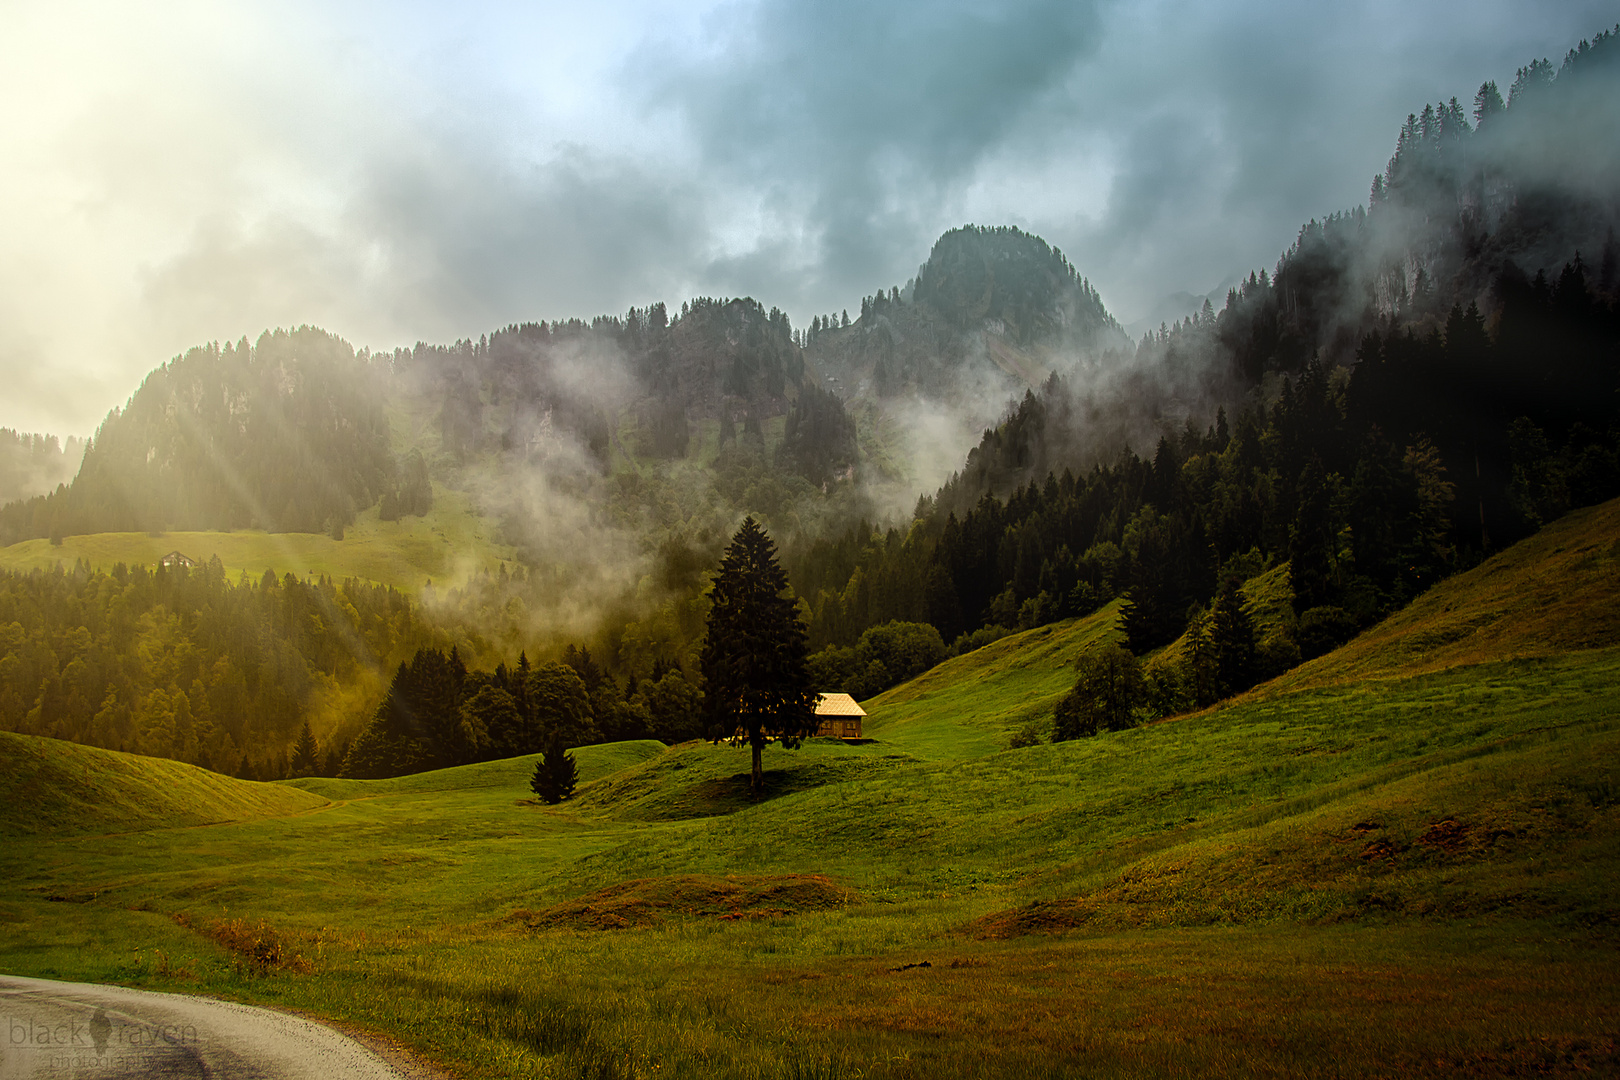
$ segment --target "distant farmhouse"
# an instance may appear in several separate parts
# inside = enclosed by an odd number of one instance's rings
[[[163,556],[159,561],[161,566],[167,568],[181,567],[189,569],[196,568],[198,563],[177,550]]]
[[[820,722],[816,735],[846,738],[860,738],[862,733],[862,719],[866,714],[848,693],[821,693],[814,713]]]

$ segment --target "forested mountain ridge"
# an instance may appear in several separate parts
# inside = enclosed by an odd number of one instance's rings
[[[86,446],[79,472],[65,490],[0,508],[0,541],[93,532],[257,528],[274,531],[340,532],[357,511],[375,505],[393,477],[381,381],[375,366],[337,337],[304,326],[294,331],[265,332],[256,342],[197,347],[152,372],[123,408],[113,410]]]
[[[898,288],[870,299],[853,325],[795,331],[783,313],[750,299],[696,298],[671,315],[661,302],[616,316],[514,325],[473,340],[356,356],[345,342],[313,328],[263,334],[258,343],[199,347],[153,372],[123,408],[113,411],[89,444],[83,469],[65,491],[0,507],[0,542],[98,532],[252,528],[341,534],[357,513],[377,505],[383,521],[430,511],[435,481],[461,489],[533,567],[596,561],[605,545],[579,544],[578,532],[623,534],[609,544],[628,560],[670,548],[706,547],[741,512],[757,512],[778,531],[809,536],[884,512],[864,483],[904,484],[914,449],[879,430],[905,430],[885,412],[904,403],[946,414],[968,399],[975,417],[1046,370],[1019,349],[1075,349],[1123,342],[1093,289],[1045,242],[1016,230],[968,227],[943,236],[919,274],[921,302],[900,300]],[[896,373],[879,396],[819,377],[812,360],[843,349]],[[585,565],[550,578],[554,586],[594,575]],[[897,354],[895,327],[923,328]],[[863,399],[864,432],[845,403]],[[927,360],[883,366],[910,349]],[[862,440],[878,439],[880,453],[869,459]]]
[[[71,436],[63,440],[53,435],[20,432],[0,427],[0,506],[16,501],[49,493],[59,485],[71,481],[78,468],[83,452],[83,441]]]
[[[1299,624],[1294,635],[1308,654],[1395,609],[1439,577],[1519,538],[1568,509],[1620,493],[1620,276],[1614,230],[1620,218],[1620,172],[1589,167],[1614,156],[1612,141],[1587,156],[1592,132],[1620,130],[1620,33],[1607,32],[1571,51],[1557,75],[1543,60],[1522,69],[1506,100],[1491,83],[1479,89],[1472,126],[1455,100],[1410,117],[1369,207],[1307,224],[1272,272],[1249,275],[1217,314],[1213,306],[1140,342],[1131,378],[1206,385],[1211,393],[1169,396],[1194,408],[1160,415],[1155,449],[1118,438],[1119,417],[1096,380],[1055,378],[1024,397],[905,531],[863,528],[796,554],[793,577],[813,607],[812,638],[822,645],[850,645],[868,628],[896,618],[932,623],[943,635],[1037,624],[1086,611],[1113,596],[1129,596],[1131,642],[1140,652],[1171,640],[1215,600],[1223,581],[1289,562]]]
[[[1368,206],[1305,225],[1273,271],[1249,275],[1225,300],[1132,345],[1062,253],[1020,230],[966,227],[943,235],[914,281],[866,297],[857,316],[819,316],[803,331],[752,299],[688,301],[677,315],[659,304],[593,320],[515,325],[467,342],[356,356],[342,341],[309,328],[192,352],[159,370],[99,431],[71,488],[0,509],[0,540],[104,528],[257,527],[333,532],[373,505],[383,518],[430,511],[435,483],[459,488],[527,563],[424,594],[437,635],[485,630],[502,656],[589,639],[607,682],[598,729],[677,731],[702,630],[703,580],[727,528],[752,511],[779,537],[792,583],[810,606],[812,642],[854,651],[867,633],[897,619],[918,624],[930,650],[1073,616],[1126,596],[1132,648],[1149,651],[1238,603],[1229,585],[1287,564],[1295,611],[1283,635],[1252,654],[1244,677],[1259,677],[1323,649],[1567,509],[1620,492],[1616,242],[1620,184],[1582,156],[1593,130],[1615,130],[1617,34],[1605,33],[1571,53],[1557,73],[1542,61],[1525,68],[1505,98],[1488,83],[1476,96],[1474,124],[1454,100],[1409,118]],[[895,519],[866,484],[877,471],[874,431],[971,393],[982,404],[1016,387],[1022,396],[908,524],[886,530],[856,521]],[[54,650],[10,709],[38,730],[80,730],[45,685],[79,654]],[[401,642],[367,663],[378,679],[410,649]],[[636,703],[636,682],[665,689]]]

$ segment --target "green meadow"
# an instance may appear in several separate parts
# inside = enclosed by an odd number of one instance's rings
[[[231,579],[244,572],[257,579],[267,570],[299,576],[326,575],[340,581],[354,577],[417,594],[430,579],[438,586],[455,586],[477,571],[494,569],[513,558],[513,550],[493,539],[494,523],[480,516],[466,494],[435,484],[433,509],[428,515],[391,522],[381,521],[376,506],[362,512],[340,541],[322,533],[273,533],[259,530],[147,533],[104,533],[68,536],[58,546],[45,539],[29,540],[0,549],[0,569],[24,571],[72,565],[81,558],[94,568],[109,569],[117,563],[152,566],[175,550],[201,563],[218,556]]]
[[[181,765],[18,736],[0,736],[0,831],[0,969],[208,994],[298,1009],[395,1038],[459,1075],[542,1077],[844,1077],[1582,1075],[1620,1072],[1620,507],[1582,511],[1431,593],[1342,649],[1214,710],[1072,742],[1008,750],[1011,733],[1049,714],[1083,648],[1116,635],[1117,610],[1001,639],[868,702],[867,740],[766,749],[767,799],[749,802],[747,750],[706,744],[624,743],[578,749],[582,787],[560,807],[537,805],[526,788],[532,757],[380,781],[238,782]]]

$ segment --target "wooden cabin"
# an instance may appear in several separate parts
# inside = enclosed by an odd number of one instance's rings
[[[821,693],[815,711],[819,721],[817,735],[849,739],[862,737],[862,719],[866,714],[848,693]]]
[[[161,566],[166,568],[181,567],[189,569],[195,568],[199,565],[193,560],[177,550],[163,556],[159,561]]]

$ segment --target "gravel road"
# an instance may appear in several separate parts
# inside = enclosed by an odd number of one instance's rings
[[[332,1028],[295,1015],[218,1000],[103,985],[72,983],[0,975],[0,1080],[71,1078],[78,1080],[114,1080],[118,1078],[220,1078],[224,1080],[421,1080],[438,1075],[383,1044],[370,1047]]]

